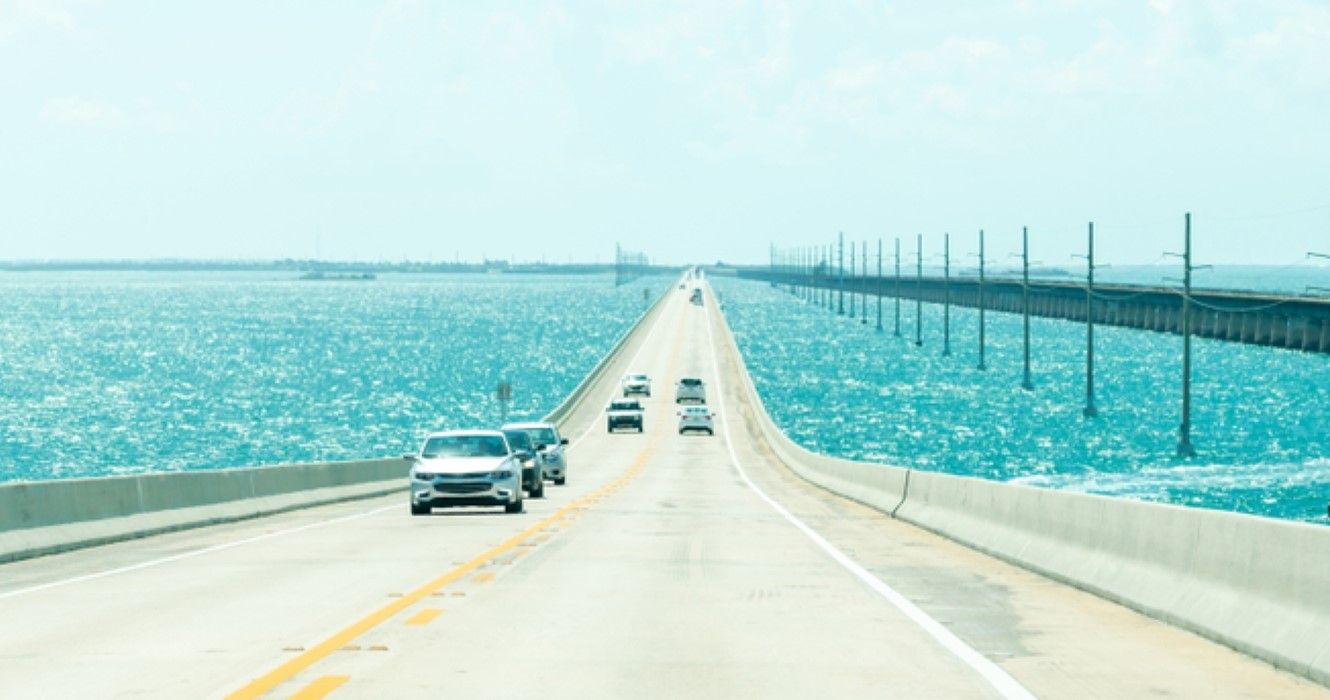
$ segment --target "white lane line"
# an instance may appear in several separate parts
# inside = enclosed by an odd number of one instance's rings
[[[240,540],[219,544],[201,549],[103,571],[73,577],[6,592],[0,594],[0,600],[11,598],[65,586],[109,577],[183,560],[256,542],[297,533],[329,525],[360,519],[390,510],[400,509],[401,505],[392,505],[284,530],[276,531]]]
[[[1033,700],[1034,695],[1000,667],[974,649],[908,599],[852,559],[756,486],[743,468],[731,441],[719,366],[711,320],[710,305],[706,305],[707,332],[713,368],[717,383],[716,395],[723,436],[733,466],[747,486],[786,520],[802,532],[835,561],[888,601],[931,636],[945,649],[979,674],[1004,698]]]

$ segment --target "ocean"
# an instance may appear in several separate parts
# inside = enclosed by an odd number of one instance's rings
[[[778,426],[806,448],[838,456],[1017,483],[1325,523],[1330,490],[1330,356],[1193,338],[1192,458],[1177,457],[1181,396],[1181,337],[1102,325],[1096,328],[1096,418],[1084,419],[1085,325],[1057,319],[1031,318],[1033,391],[1022,390],[1022,335],[1020,314],[987,313],[986,371],[977,370],[977,311],[952,308],[952,355],[943,358],[941,305],[923,305],[924,345],[914,346],[915,303],[902,303],[903,338],[894,337],[894,300],[884,299],[884,332],[875,331],[876,305],[871,297],[869,325],[835,315],[764,283],[713,276],[712,281],[757,387]],[[1251,271],[1220,271],[1214,279],[1252,279]]]
[[[497,427],[503,416],[537,418],[557,406],[669,282],[663,278],[647,278],[616,288],[612,276],[381,274],[374,280],[300,280],[291,272],[24,272],[0,275],[0,482],[395,456],[412,449],[427,431],[458,427]],[[493,398],[500,380],[512,384],[512,401],[504,406]]]

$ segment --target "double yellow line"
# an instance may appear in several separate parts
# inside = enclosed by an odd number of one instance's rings
[[[562,507],[555,512],[457,567],[419,587],[357,621],[230,694],[226,696],[227,700],[250,700],[259,698],[324,659],[362,635],[493,560],[509,552],[553,525],[588,508],[624,486],[642,470],[659,445],[664,429],[654,430],[649,441],[626,470],[612,481]],[[346,681],[347,677],[337,676],[319,680],[307,690],[316,691],[310,697],[321,697]],[[677,332],[670,363],[670,376],[675,371],[683,334]]]

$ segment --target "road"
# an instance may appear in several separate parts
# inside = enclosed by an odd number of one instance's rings
[[[0,698],[76,697],[662,697],[1122,698],[1127,697],[1286,698],[1327,697],[1327,691],[1211,642],[981,554],[810,486],[775,462],[745,418],[751,409],[737,389],[737,359],[723,343],[723,320],[713,302],[694,307],[680,290],[666,302],[570,419],[570,480],[514,516],[495,509],[457,509],[411,518],[403,494],[137,540],[0,566]],[[627,369],[646,371],[656,381],[643,433],[606,434],[601,412]],[[705,378],[719,422],[716,436],[676,434],[672,383],[687,374]]]

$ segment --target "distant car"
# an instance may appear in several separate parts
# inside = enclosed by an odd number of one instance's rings
[[[427,515],[435,507],[502,505],[507,513],[520,513],[523,508],[521,462],[502,432],[490,430],[456,430],[429,434],[419,452],[404,455],[412,464],[410,471],[410,510],[413,515]]]
[[[690,302],[695,305],[702,305],[703,301],[703,294],[701,288],[694,288],[690,297]]]
[[[706,395],[705,386],[702,379],[694,377],[685,377],[680,379],[676,387],[676,403],[682,403],[686,401],[690,401],[698,403],[706,403]]]
[[[526,422],[524,423],[511,423],[503,426],[503,430],[516,429],[524,430],[530,435],[541,463],[545,478],[550,479],[557,485],[566,485],[568,467],[564,448],[568,445],[568,440],[560,436],[556,425],[548,422]]]
[[[523,488],[531,498],[542,498],[544,494],[543,466],[530,435],[526,431],[518,429],[501,430],[507,439],[514,455],[520,459],[522,464],[522,478]]]
[[[625,399],[613,399],[607,407],[607,432],[613,432],[618,428],[635,428],[638,433],[643,432],[644,423],[643,407],[637,399]]]
[[[690,430],[704,431],[709,435],[714,435],[714,415],[707,406],[688,406],[683,408],[678,412],[679,418],[678,431],[681,435]]]
[[[651,381],[648,375],[637,373],[631,373],[625,375],[621,381],[621,387],[623,396],[627,397],[635,394],[639,394],[651,397]]]

